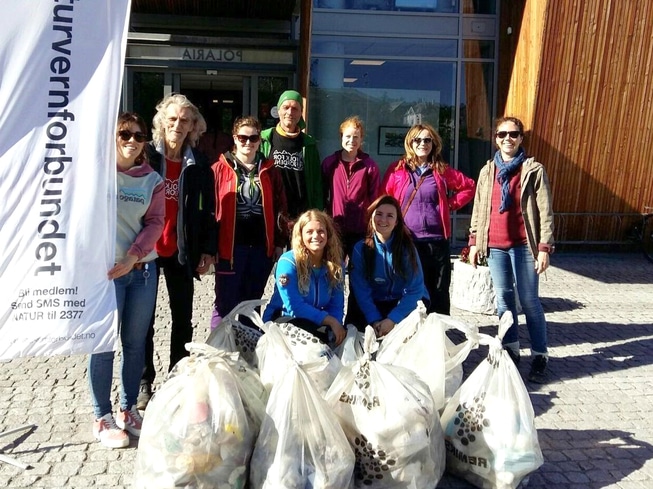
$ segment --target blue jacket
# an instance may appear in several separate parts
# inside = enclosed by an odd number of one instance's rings
[[[275,274],[275,285],[273,295],[263,314],[263,321],[271,321],[275,312],[280,311],[282,316],[287,316],[306,319],[320,326],[324,320],[329,314],[342,323],[344,314],[344,287],[330,289],[327,274],[327,268],[312,269],[309,286],[308,295],[302,295],[299,290],[296,264],[293,250],[284,253],[278,261]]]
[[[351,290],[368,324],[384,319],[375,304],[376,301],[384,301],[399,300],[397,306],[386,316],[396,323],[406,318],[416,307],[417,301],[430,297],[425,287],[421,264],[416,252],[418,271],[414,272],[406,254],[405,263],[407,268],[404,279],[392,268],[392,254],[391,247],[393,236],[387,243],[382,243],[374,236],[376,250],[374,268],[371,281],[368,280],[366,272],[363,253],[364,249],[364,241],[358,242],[354,247],[352,259],[352,266],[349,274]]]

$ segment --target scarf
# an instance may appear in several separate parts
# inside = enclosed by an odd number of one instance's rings
[[[502,159],[500,149],[495,153],[494,162],[498,170],[497,175],[497,181],[501,186],[501,203],[499,209],[499,214],[505,212],[512,204],[512,199],[509,192],[509,184],[511,176],[519,169],[526,158],[524,149],[520,147],[516,155],[510,161],[504,162]]]

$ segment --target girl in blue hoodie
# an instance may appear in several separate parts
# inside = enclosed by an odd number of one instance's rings
[[[346,323],[352,323],[362,330],[369,324],[375,328],[378,336],[383,336],[392,330],[396,324],[408,316],[415,309],[419,299],[428,302],[428,293],[424,285],[424,279],[419,257],[411,239],[410,234],[404,223],[400,205],[396,199],[389,195],[383,195],[374,201],[368,208],[369,223],[366,238],[355,245],[350,266],[350,287],[356,301],[348,311]]]
[[[332,219],[324,212],[313,209],[302,214],[294,225],[292,235],[292,249],[283,254],[277,264],[275,275],[275,286],[273,295],[263,315],[263,321],[289,322],[308,331],[329,344],[332,338],[336,345],[340,344],[346,335],[342,322],[344,314],[344,279],[342,246]]]

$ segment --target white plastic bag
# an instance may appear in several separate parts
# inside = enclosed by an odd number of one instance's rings
[[[354,364],[344,366],[325,397],[333,412],[337,415],[356,456],[354,475],[355,487],[368,487],[374,489],[407,488],[434,488],[444,472],[445,459],[443,437],[438,415],[427,385],[418,378],[414,372],[404,368],[380,363],[370,359],[377,345],[373,329],[368,326],[365,334],[364,355]]]
[[[445,435],[447,454],[447,471],[483,489],[515,489],[523,479],[542,465],[543,460],[534,423],[534,413],[528,393],[516,367],[501,345],[501,340],[512,323],[512,314],[508,312],[501,318],[498,336],[493,338],[483,334],[479,335],[481,343],[489,346],[488,356],[473,372],[451,399],[443,412],[441,421]]]
[[[242,489],[247,481],[247,467],[265,410],[266,393],[257,375],[237,354],[222,352],[205,345],[191,345],[192,355],[181,360],[149,403],[142,428],[136,460],[133,487],[166,489],[179,487],[210,488],[219,487]]]
[[[416,373],[420,379],[428,385],[437,410],[443,409],[445,402],[445,336],[443,327],[439,323],[436,315],[427,315],[425,306],[419,300],[416,309],[390,331],[382,340],[375,359],[384,364],[405,367]]]
[[[256,358],[255,349],[258,342],[263,333],[255,328],[243,324],[239,319],[242,316],[249,318],[256,327],[262,328],[263,322],[256,308],[265,304],[265,301],[259,300],[243,301],[233,309],[230,313],[226,315],[215,329],[210,334],[206,342],[209,345],[217,349],[229,352],[239,352],[242,358],[252,366],[256,368],[258,364]]]
[[[285,350],[280,348],[278,341],[272,341],[268,333],[269,329],[275,326],[277,331],[283,335],[286,347],[290,352],[292,358],[312,380],[321,395],[325,394],[338,373],[342,365],[340,360],[329,346],[310,333],[290,323],[279,323],[269,322],[262,326],[265,333],[259,341],[256,348],[256,354],[259,365],[260,378],[269,393],[274,385],[286,374],[278,366],[284,362],[287,354]]]
[[[455,307],[459,309],[481,314],[491,315],[495,313],[495,294],[490,273],[489,267],[485,266],[477,266],[475,269],[471,264],[456,260],[453,265],[453,281],[451,297],[451,304]]]
[[[292,359],[292,355],[287,346],[287,339],[281,332],[277,324],[269,323],[265,336],[270,348],[280,351],[275,367],[280,373],[272,387],[266,410],[267,415],[262,424],[251,461],[250,484],[251,489],[346,489],[351,486],[354,458],[352,450],[335,416],[303,369]]]
[[[343,342],[334,349],[334,353],[340,358],[342,365],[349,365],[357,361],[362,357],[363,353],[364,334],[358,331],[358,330],[354,325],[350,324],[347,327],[347,333]]]
[[[445,333],[445,403],[447,403],[460,386],[462,382],[463,374],[463,363],[467,358],[471,350],[479,347],[479,332],[477,326],[470,326],[450,316],[432,313],[436,315],[439,322]],[[465,336],[465,340],[455,344],[446,334],[447,331],[455,331],[462,332]]]

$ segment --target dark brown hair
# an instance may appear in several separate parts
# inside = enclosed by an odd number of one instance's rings
[[[134,112],[124,112],[119,115],[117,120],[116,135],[123,130],[129,130],[129,126],[133,123],[138,125],[140,132],[147,135],[148,131],[147,125],[143,118],[138,114]],[[144,144],[141,152],[135,160],[135,164],[140,165],[147,162],[145,148]]]
[[[418,267],[415,248],[410,233],[405,225],[403,216],[399,202],[392,195],[381,195],[367,208],[368,226],[363,249],[363,258],[365,270],[365,275],[370,281],[373,277],[376,249],[374,238],[375,233],[373,225],[374,212],[382,205],[390,205],[394,207],[397,215],[397,223],[393,231],[393,239],[391,248],[392,254],[392,265],[394,272],[405,279],[409,277],[406,272],[404,262],[406,254],[414,274],[418,271]]]

